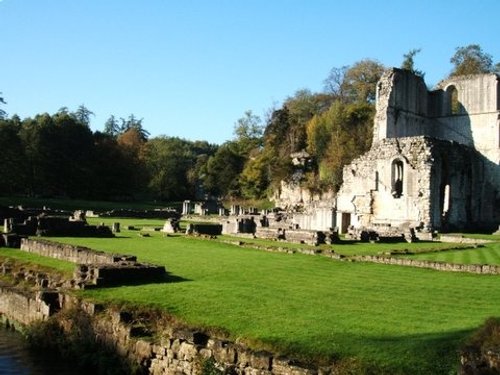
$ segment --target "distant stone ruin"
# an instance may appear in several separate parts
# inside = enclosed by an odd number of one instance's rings
[[[80,237],[112,237],[114,236],[111,230],[108,226],[100,225],[88,225],[85,218],[83,211],[76,211],[72,216],[70,213],[62,211],[54,211],[49,209],[39,210],[26,210],[19,208],[6,208],[2,207],[0,210],[3,220],[3,232],[0,238],[0,246],[13,247],[19,247],[21,237],[32,236],[57,236]],[[36,217],[30,215],[36,214]]]
[[[189,215],[193,214],[202,216],[214,214],[218,214],[220,209],[222,206],[218,201],[212,200],[196,201],[184,200],[182,210],[182,215]]]
[[[189,223],[187,226],[185,234],[190,235],[199,235],[216,236],[222,234],[222,225],[218,224],[208,224],[194,223],[196,224]]]
[[[288,218],[287,213],[280,211],[258,215],[246,215],[232,216],[222,219],[222,233],[225,234],[241,236],[249,236],[259,238],[275,240],[284,240],[295,243],[314,245],[337,242],[338,238],[337,233],[332,229],[324,231],[301,229],[299,225],[292,219]]]

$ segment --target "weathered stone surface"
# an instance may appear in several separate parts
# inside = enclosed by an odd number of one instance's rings
[[[74,274],[74,282],[76,287],[83,287],[86,285],[97,285],[101,286],[145,282],[162,278],[166,273],[165,267],[141,263],[137,262],[135,256],[107,253],[83,247],[56,243],[44,240],[22,239],[21,250],[76,263]]]
[[[453,78],[440,84],[437,90],[429,93],[422,78],[400,69],[390,69],[382,77],[378,84],[373,144],[370,151],[356,159],[343,169],[343,184],[337,198],[337,225],[344,234],[348,227],[363,228],[377,232],[377,226],[410,227],[429,232],[435,229],[443,230],[486,229],[496,227],[500,219],[500,209],[498,203],[500,199],[500,145],[498,131],[498,122],[500,111],[497,104],[500,93],[498,77],[494,75],[483,75]],[[452,89],[458,91],[459,114],[451,110],[450,93]]]
[[[164,224],[163,229],[162,227],[162,232],[167,233],[176,233],[180,231],[180,226],[179,221],[180,220],[176,219],[171,218],[173,219],[168,219]]]

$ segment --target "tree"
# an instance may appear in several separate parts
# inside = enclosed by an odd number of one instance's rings
[[[82,104],[78,108],[74,113],[72,113],[73,117],[78,121],[83,124],[87,126],[90,126],[90,120],[91,116],[95,115],[94,113],[87,108]]]
[[[449,76],[458,76],[475,74],[492,73],[498,68],[498,64],[494,67],[491,55],[484,52],[480,46],[476,44],[471,44],[464,47],[457,47],[454,54],[450,60],[454,67]]]
[[[196,157],[192,143],[188,141],[175,137],[166,137],[162,136],[148,141],[145,147],[145,163],[149,172],[150,179],[148,187],[157,199],[164,200],[182,200],[190,197],[191,193],[194,189],[191,188],[188,179],[188,173],[191,166],[195,163]]]
[[[358,101],[363,102],[374,102],[376,93],[376,85],[382,74],[385,69],[385,67],[377,61],[369,59],[364,59],[351,66],[343,66],[339,68],[332,68],[328,76],[324,81],[324,90],[331,95],[331,99],[340,100],[346,103],[350,103]],[[326,111],[331,104],[333,100],[330,100],[327,107],[322,112]]]
[[[269,170],[269,162],[267,153],[262,152],[255,157],[248,160],[240,176],[240,183],[242,196],[247,199],[261,199],[266,197],[267,189],[269,186],[270,181]]]
[[[57,112],[59,114],[70,114],[68,107],[64,106],[62,107],[60,107]]]
[[[343,66],[339,68],[335,67],[331,69],[329,74],[327,78],[323,81],[324,85],[324,90],[329,93],[330,93],[337,98],[344,101],[346,98],[345,87],[345,76],[350,66]]]
[[[21,139],[26,157],[27,167],[27,190],[30,195],[39,195],[52,196],[57,193],[59,162],[57,153],[53,152],[57,147],[57,138],[55,135],[55,129],[52,117],[46,113],[37,115],[33,119],[29,118],[24,120],[19,134]]]
[[[120,132],[120,126],[117,119],[116,119],[114,115],[111,115],[106,121],[104,125],[104,133],[109,135],[113,137],[116,137]]]
[[[6,112],[0,108],[0,119],[1,119],[5,118],[6,114]],[[3,104],[7,104],[3,97],[1,96],[0,96],[0,103]],[[0,95],[3,95],[2,94],[0,91]]]
[[[425,74],[421,70],[415,69],[414,64],[414,56],[421,52],[421,51],[420,47],[419,49],[413,49],[411,50],[407,53],[403,55],[404,59],[401,65],[401,69],[407,70],[423,78]]]
[[[128,118],[127,119],[121,118],[120,121],[121,119],[120,133],[124,133],[131,129],[135,129],[139,134],[143,141],[147,140],[150,134],[146,129],[144,129],[142,125],[143,119],[137,119],[134,114],[130,114]]]
[[[94,149],[92,161],[93,165],[92,196],[98,199],[109,199],[113,200],[122,199],[130,199],[138,189],[136,185],[137,179],[134,177],[136,172],[136,158],[121,147],[118,143],[116,138],[104,133],[99,132],[95,132],[93,136],[94,140]]]
[[[15,120],[0,119],[0,148],[2,157],[0,169],[1,169],[0,186],[0,195],[4,194],[9,195],[23,193],[25,188],[26,174],[26,166],[24,156],[24,152],[19,135],[20,124]]]
[[[498,74],[496,75],[500,75],[500,63],[496,63],[494,67],[493,73]]]
[[[19,133],[26,157],[26,184],[29,194],[48,196],[64,196],[84,198],[88,197],[93,185],[92,158],[94,144],[92,134],[88,126],[76,120],[74,116],[64,112],[59,112],[51,116],[47,114],[38,115],[33,119],[27,119],[23,121]]]
[[[251,110],[247,110],[244,114],[244,116],[237,120],[234,129],[235,140],[237,143],[242,154],[247,155],[254,149],[262,146],[263,126],[262,126],[260,117],[253,114]]]
[[[365,59],[356,63],[346,71],[343,84],[346,95],[350,102],[357,102],[355,101],[372,103],[375,101],[376,91],[376,85],[380,78],[385,68],[382,64],[374,60],[369,59]]]
[[[373,104],[364,102],[346,103],[339,100],[334,102],[328,111],[311,119],[307,126],[308,146],[309,153],[315,157],[318,167],[318,177],[313,179],[314,183],[337,191],[342,181],[342,167],[370,148],[372,127],[375,110]]]
[[[240,190],[239,177],[244,167],[245,159],[239,152],[237,144],[233,141],[228,141],[219,147],[216,153],[208,159],[206,170],[206,174],[203,180],[203,184],[206,191],[216,196],[225,197],[240,197],[241,193]]]

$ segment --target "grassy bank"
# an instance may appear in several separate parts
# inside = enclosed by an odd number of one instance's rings
[[[19,251],[18,249],[4,248],[0,247],[0,261],[4,261],[11,260],[19,264],[36,265],[40,267],[49,270],[54,270],[64,275],[68,278],[71,278],[73,274],[75,268],[75,264],[70,262],[42,256],[35,254]]]
[[[137,231],[123,231],[120,237],[113,239],[82,239],[68,238],[59,240],[103,250],[137,255],[140,260],[164,265],[177,278],[177,282],[101,289],[84,292],[86,296],[95,300],[155,306],[175,315],[190,324],[226,330],[233,339],[242,338],[258,346],[310,360],[356,357],[360,361],[373,365],[387,373],[415,374],[448,373],[457,362],[457,349],[462,341],[489,316],[500,316],[500,277],[443,272],[405,267],[335,261],[320,257],[263,252],[214,241],[202,240],[180,236],[164,237],[159,232],[150,232],[151,237],[139,237]],[[136,220],[126,221],[119,219],[122,225],[139,225]]]

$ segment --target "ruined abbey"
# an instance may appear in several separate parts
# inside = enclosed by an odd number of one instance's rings
[[[454,77],[440,83],[434,91],[428,91],[423,79],[406,70],[392,69],[384,73],[378,85],[372,149],[344,168],[343,175],[344,182],[337,197],[336,216],[337,226],[344,232],[349,225],[374,229],[385,226],[400,227],[409,226],[422,231],[484,229],[495,228],[500,220],[500,94],[499,77],[494,74]]]
[[[281,192],[281,199],[289,202],[294,195],[304,201],[303,213],[295,214],[293,219],[305,229],[320,230],[336,227],[343,234],[351,229],[385,232],[389,230],[403,231],[411,228],[419,233],[429,233],[433,231],[474,230],[495,230],[500,222],[500,90],[499,77],[493,74],[453,77],[439,83],[433,91],[428,90],[423,78],[408,71],[394,68],[385,72],[378,83],[372,148],[343,168],[343,184],[335,197],[315,200],[300,188],[300,194],[284,186]]]

